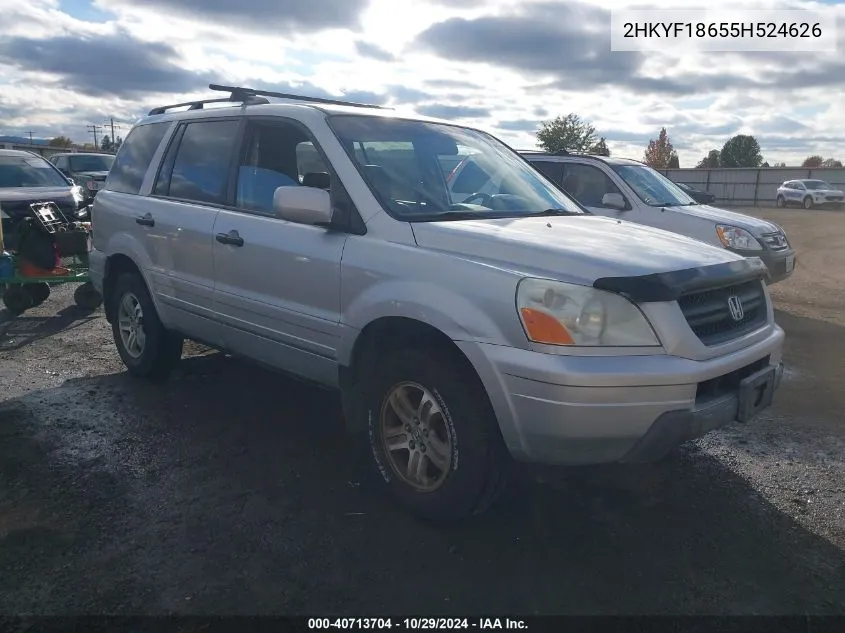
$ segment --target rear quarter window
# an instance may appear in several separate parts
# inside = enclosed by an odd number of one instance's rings
[[[122,144],[109,174],[105,189],[123,193],[138,194],[153,157],[169,127],[169,121],[138,126],[132,129]]]

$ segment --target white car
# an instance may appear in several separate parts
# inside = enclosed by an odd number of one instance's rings
[[[787,180],[777,189],[776,206],[782,208],[792,204],[797,204],[808,210],[816,207],[833,206],[841,209],[845,204],[845,194],[842,190],[835,187],[826,181],[815,179]]]

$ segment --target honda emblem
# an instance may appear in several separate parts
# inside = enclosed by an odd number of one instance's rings
[[[744,317],[744,311],[742,303],[738,296],[733,295],[728,298],[728,305],[732,319],[737,322],[742,320]]]

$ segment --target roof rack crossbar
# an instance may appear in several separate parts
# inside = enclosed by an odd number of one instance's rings
[[[203,109],[205,104],[228,102],[240,102],[246,105],[269,104],[269,100],[261,97],[253,96],[240,96],[236,97],[234,94],[228,98],[224,98],[210,99],[173,104],[157,107],[150,110],[149,115],[154,115],[163,114],[167,111],[176,108],[188,106],[188,111]]]
[[[243,87],[229,86],[225,86],[214,84],[210,84],[209,89],[216,91],[231,92],[230,100],[239,101],[252,97],[272,97],[298,101],[336,105],[371,108],[382,109],[391,109],[382,106],[349,101],[339,100],[277,92],[259,90]]]

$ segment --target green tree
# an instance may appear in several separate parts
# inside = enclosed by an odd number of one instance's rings
[[[679,159],[676,153],[674,154],[673,154],[669,161],[668,168],[673,169],[679,169],[680,167],[679,163]]]
[[[121,146],[123,141],[122,137],[118,136],[116,136],[113,146],[113,151],[117,151]]]
[[[719,168],[721,165],[720,150],[713,149],[697,164],[696,168]]]
[[[833,158],[829,158],[824,160],[821,166],[827,168],[843,168],[843,162]]]
[[[786,162],[775,162],[772,166],[772,167],[779,168],[783,168],[787,167],[787,166]]]
[[[670,140],[665,127],[661,129],[657,139],[650,140],[647,148],[644,154],[644,162],[651,167],[655,169],[667,169],[672,161],[678,162],[677,154]]]
[[[801,166],[804,168],[816,168],[821,167],[824,161],[823,157],[819,155],[813,155],[806,158],[803,162]]]
[[[720,153],[720,158],[721,166],[730,168],[747,167],[760,167],[763,161],[758,141],[753,136],[740,134],[729,139],[724,145]]]
[[[102,139],[100,148],[102,151],[111,152],[114,148],[114,144],[111,139],[109,135],[104,135]]]
[[[598,143],[594,126],[583,120],[577,114],[571,113],[563,117],[559,116],[554,119],[542,122],[540,127],[536,134],[538,143],[543,150],[553,153],[565,151],[576,152],[588,152],[595,147]]]
[[[48,146],[53,147],[68,148],[72,147],[73,143],[71,139],[65,136],[59,136],[52,139],[48,142]]]

